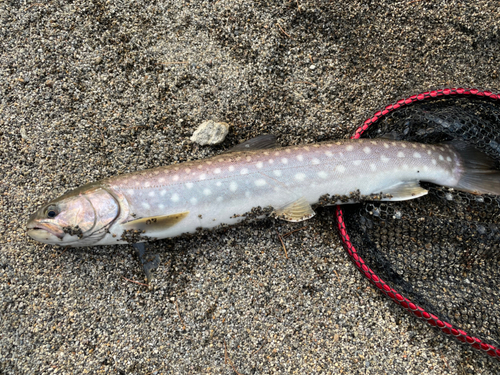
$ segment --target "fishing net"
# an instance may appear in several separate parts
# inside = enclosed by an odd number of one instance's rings
[[[421,184],[430,192],[426,196],[413,200],[401,202],[368,202],[356,205],[337,207],[338,225],[344,246],[353,262],[365,277],[383,293],[412,314],[445,333],[500,360],[500,197],[489,195],[475,195],[431,184]],[[453,140],[466,141],[500,162],[500,95],[495,92],[473,89],[441,89],[413,96],[386,107],[369,118],[356,132],[354,138],[375,138],[389,135],[391,138],[432,144]]]

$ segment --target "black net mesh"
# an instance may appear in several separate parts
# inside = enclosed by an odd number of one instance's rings
[[[339,212],[339,224],[346,248],[360,270],[380,289],[396,302],[443,331],[495,357],[500,358],[500,197],[487,195],[475,195],[429,184],[421,184],[430,191],[428,195],[415,200],[400,202],[372,202],[359,205],[345,206]],[[437,143],[454,139],[468,142],[500,162],[500,101],[468,95],[447,95],[441,98],[426,100],[414,99],[385,114],[379,112],[358,131],[361,137],[374,138],[390,134],[393,138],[426,143]]]

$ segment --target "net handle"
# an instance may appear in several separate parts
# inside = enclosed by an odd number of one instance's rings
[[[440,319],[414,303],[389,285],[376,274],[371,268],[367,266],[351,241],[345,223],[341,206],[337,205],[336,210],[337,225],[340,233],[343,246],[351,260],[359,271],[379,290],[397,304],[401,306],[413,315],[424,321],[431,326],[440,330],[445,334],[453,337],[460,342],[466,344],[475,349],[484,352],[490,356],[500,361],[500,348],[485,342],[462,330],[455,327],[450,323]],[[398,109],[412,104],[416,102],[424,101],[446,97],[467,97],[465,96],[484,98],[496,101],[500,101],[500,94],[498,91],[486,90],[475,88],[462,88],[444,88],[429,91],[398,100],[395,104],[391,104],[376,112],[370,117],[359,127],[351,138],[358,139],[372,125],[388,114]]]

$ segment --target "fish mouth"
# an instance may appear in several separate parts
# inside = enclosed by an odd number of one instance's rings
[[[27,232],[28,236],[37,241],[47,243],[57,243],[61,242],[65,234],[63,231],[56,226],[52,224],[46,223],[30,223],[27,227]]]

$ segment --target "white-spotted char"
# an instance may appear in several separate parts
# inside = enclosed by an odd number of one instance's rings
[[[349,196],[356,192],[365,197],[383,194],[382,200],[405,200],[424,195],[428,192],[419,186],[419,180],[477,193],[500,194],[499,172],[491,170],[491,160],[476,150],[460,143],[436,145],[432,147],[421,144],[383,139],[359,140],[347,140],[309,145],[269,149],[270,140],[262,136],[237,146],[230,152],[209,159],[162,167],[108,178],[82,187],[66,194],[43,207],[32,216],[28,224],[28,233],[32,238],[45,243],[74,246],[103,245],[143,241],[144,237],[165,238],[193,232],[198,228],[212,228],[222,224],[235,224],[242,220],[241,215],[251,211],[255,207],[272,207],[279,218],[292,221],[306,220],[314,215],[311,205],[317,203],[322,195]],[[130,231],[137,236],[132,239],[126,236]]]

